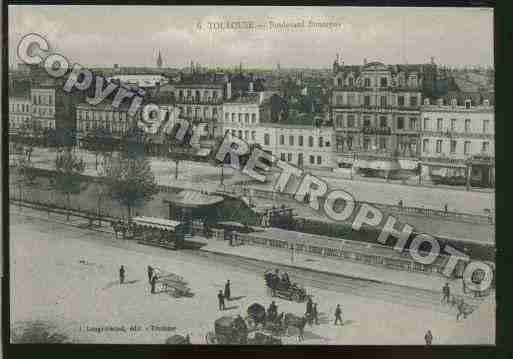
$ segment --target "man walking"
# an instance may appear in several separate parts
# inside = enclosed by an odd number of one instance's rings
[[[446,282],[442,290],[443,294],[442,301],[442,303],[447,302],[445,303],[449,303],[450,299],[450,288],[448,283]]]
[[[225,306],[223,293],[222,290],[219,290],[218,296],[217,294],[218,300],[219,310],[225,310]]]
[[[311,297],[309,297],[307,302],[306,305],[306,316],[308,319],[309,324],[312,325],[312,317],[313,303]]]
[[[119,270],[120,285],[121,284],[125,283],[124,282],[125,276],[125,269],[123,265],[122,264]]]
[[[148,278],[150,285],[151,283],[152,278],[153,274],[153,270],[154,271],[152,267],[150,266],[148,266]]]
[[[151,293],[154,294],[157,292],[155,291],[156,287],[157,275],[153,275],[150,281],[151,287]]]
[[[432,343],[433,338],[432,334],[430,330],[429,329],[425,335],[425,341],[427,346],[430,346]]]
[[[226,298],[227,300],[231,300],[230,297],[231,293],[230,288],[230,280],[227,280],[226,285],[225,283],[224,298]]]
[[[337,304],[337,306],[335,312],[335,326],[340,320],[340,324],[343,325],[343,321],[341,316],[342,314],[341,307],[340,309],[340,304]]]
[[[316,304],[315,302],[312,309],[312,316],[315,323],[315,325],[319,325],[318,316],[317,302]]]

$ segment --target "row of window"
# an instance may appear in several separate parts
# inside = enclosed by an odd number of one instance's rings
[[[32,103],[36,105],[54,105],[53,100],[53,95],[49,94],[51,95],[46,96],[33,94],[32,97]]]
[[[245,131],[232,129],[231,131],[231,135],[234,137],[237,137],[245,140],[249,140],[251,134],[251,139],[252,141],[256,141],[256,131],[252,131],[246,130]]]
[[[178,95],[179,99],[187,98],[191,98],[193,94],[191,90],[187,90],[184,92],[183,90],[179,90]],[[201,91],[197,90],[193,92],[196,99],[200,99],[201,97]],[[203,96],[204,100],[210,97],[210,92],[208,91],[204,91]],[[212,99],[217,99],[218,95],[218,91],[212,91]]]
[[[108,121],[103,122],[99,121],[83,121],[85,122],[81,122],[80,129],[80,130],[85,131],[95,130],[99,128],[103,128],[113,132],[124,132],[128,130],[128,124],[125,122],[112,122],[112,123]]]
[[[201,112],[201,108],[200,107],[196,107],[194,108],[190,106],[186,106],[188,107],[185,107],[185,112],[188,117],[193,116],[193,112],[194,113],[194,117],[200,117]],[[212,115],[213,117],[217,117],[218,113],[218,111],[217,107],[212,107]],[[207,107],[203,107],[203,116],[204,118],[208,117],[208,112],[209,108]],[[184,107],[179,107],[180,114],[182,115],[184,112]]]
[[[450,119],[450,124],[448,128],[443,129],[444,121],[443,117],[436,120],[436,131],[442,131],[447,130],[456,131],[458,123],[459,123],[458,119]],[[481,129],[482,133],[489,133],[490,129],[490,120],[482,120],[481,125]],[[471,119],[464,119],[464,132],[468,133],[472,131],[471,123],[472,125]],[[424,118],[424,130],[431,130],[431,119],[427,118]]]
[[[32,112],[34,115],[45,116],[53,116],[54,114],[54,112],[53,108],[39,107],[33,107]]]
[[[10,107],[11,107],[11,112],[24,112],[28,113],[30,112],[30,108],[29,104],[19,103],[15,103],[17,104],[12,103]]]
[[[283,161],[292,162],[294,161],[294,157],[292,153],[281,153],[279,158]],[[314,164],[321,165],[322,163],[322,156],[317,156],[311,155],[310,154],[309,159],[310,164]],[[301,168],[304,164],[304,160],[303,156],[305,156],[301,153],[298,154],[297,163]]]
[[[370,107],[372,103],[375,106],[386,107],[394,105],[393,100],[390,103],[388,100],[389,97],[384,95],[379,97],[379,101],[377,103],[371,102],[371,96],[366,94],[363,98],[363,107]],[[354,106],[357,106],[361,105],[361,97],[354,93],[347,93],[347,100],[346,104]],[[406,97],[400,94],[397,98],[397,107],[406,107]],[[409,107],[416,107],[419,105],[417,96],[409,96]],[[340,106],[344,104],[342,95],[336,95],[336,104]]]
[[[387,87],[389,86],[389,82],[387,77],[383,77],[379,78],[379,86],[382,87]],[[412,86],[417,86],[417,77],[413,75],[409,77],[409,84]],[[371,78],[367,77],[363,79],[364,88],[365,87],[371,87],[372,83]],[[354,86],[355,82],[355,78],[351,76],[347,78],[347,84],[350,86]],[[404,83],[402,77],[398,77],[397,82],[401,87]],[[337,84],[338,86],[342,86],[344,81],[340,78],[337,79]],[[376,77],[375,82],[374,82],[377,87],[378,84],[378,80]],[[395,81],[393,81],[392,85],[395,85]]]
[[[229,122],[231,117],[231,122],[236,122],[238,119],[238,123],[241,124],[243,123],[243,119],[245,124],[249,124],[250,122],[250,115],[251,117],[251,124],[255,124],[256,122],[256,114],[251,114],[251,115],[247,113],[243,114],[244,113],[230,113],[226,112],[224,116],[225,116],[225,122]]]
[[[408,122],[408,128],[412,130],[416,130],[418,123],[417,118],[413,117],[410,117],[407,123],[405,117],[397,117],[397,129],[403,130],[406,129],[406,125]],[[347,128],[356,128],[357,126],[356,116],[351,114],[347,115]],[[389,122],[387,116],[379,116],[379,127],[384,128],[389,127]],[[372,127],[372,116],[366,114],[363,118],[363,127]],[[337,127],[343,127],[343,118],[341,115],[337,115],[335,122]],[[376,122],[373,127],[377,127]]]
[[[84,111],[78,111],[78,119],[87,121],[92,120],[97,120],[101,121],[106,120],[106,121],[119,120],[126,121],[127,116],[127,112],[122,112],[110,111],[104,112]]]
[[[458,145],[458,140],[450,140],[450,153],[454,155],[457,151]],[[484,140],[481,145],[481,153],[488,153],[490,149],[490,142]],[[463,152],[465,155],[470,154],[471,146],[471,141],[464,141],[463,146]],[[430,153],[430,139],[424,139],[422,147],[424,153]],[[443,140],[436,140],[435,145],[435,153],[442,153],[442,148]]]
[[[329,141],[325,141],[323,137],[321,136],[322,137],[318,137],[318,142],[317,140],[318,147],[330,147],[330,143]],[[293,135],[289,135],[288,138],[288,145],[290,146],[294,146],[295,144],[295,136]],[[303,147],[304,145],[304,139],[303,135],[299,135],[297,139],[298,139],[297,144],[298,146]],[[308,146],[313,148],[314,144],[314,137],[309,135],[308,140]],[[264,134],[264,144],[269,146],[270,142],[270,138],[269,134]],[[279,145],[285,145],[285,136],[280,134],[279,139]]]

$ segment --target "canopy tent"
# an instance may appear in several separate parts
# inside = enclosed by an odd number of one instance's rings
[[[398,161],[394,160],[357,160],[354,164],[355,167],[371,169],[378,170],[383,170],[387,171],[394,170],[398,170],[402,169]]]
[[[186,207],[193,208],[209,206],[217,204],[223,201],[224,199],[222,196],[206,194],[201,192],[190,190],[184,190],[169,198],[165,201],[172,203],[177,206],[182,207]]]

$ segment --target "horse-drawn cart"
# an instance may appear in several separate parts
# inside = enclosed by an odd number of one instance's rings
[[[168,273],[164,272],[157,268],[154,268],[154,272],[157,277],[156,283],[157,287],[156,290],[163,292],[169,292],[175,297],[192,296],[191,290],[187,285],[188,283],[184,281],[183,277],[177,275],[173,273]]]
[[[246,344],[253,345],[281,345],[282,343],[281,339],[259,332],[252,332],[251,334],[244,319],[240,316],[233,317],[225,316],[215,320],[215,332],[209,332],[206,336],[206,342],[209,344],[236,345]],[[261,312],[259,308],[257,312]]]
[[[265,283],[271,295],[282,298],[297,302],[304,302],[310,297],[306,294],[306,290],[295,283],[291,283],[280,278],[275,274],[268,272],[264,274]]]

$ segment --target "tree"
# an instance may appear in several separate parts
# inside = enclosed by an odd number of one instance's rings
[[[67,203],[67,207],[71,209],[71,195],[74,194],[79,193],[87,186],[87,182],[83,181],[81,176],[85,170],[85,161],[76,155],[69,148],[68,150],[59,152],[57,155],[55,162],[55,175],[50,180],[50,189],[53,189],[62,193],[66,196]],[[70,216],[69,211],[67,214],[67,219],[69,222]]]
[[[133,208],[140,207],[146,202],[152,199],[154,195],[158,193],[158,187],[154,176],[151,170],[151,166],[149,161],[143,157],[132,157],[122,153],[118,153],[110,158],[106,163],[102,170],[101,176],[106,180],[107,189],[107,193],[111,198],[127,208],[128,217],[131,217]]]

